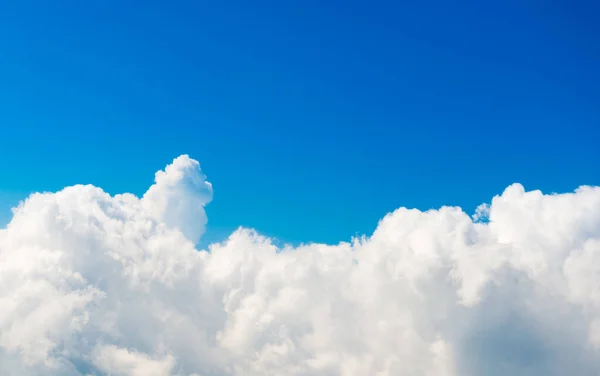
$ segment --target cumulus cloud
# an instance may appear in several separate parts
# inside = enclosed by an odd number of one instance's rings
[[[11,222],[0,233],[0,375],[109,375],[122,376],[321,375],[459,376],[470,375],[596,375],[600,365],[600,187],[581,187],[573,193],[546,195],[515,184],[481,207],[473,218],[456,206],[427,211],[401,208],[383,217],[373,234],[334,245],[315,244],[278,248],[271,240],[250,229],[239,228],[227,240],[200,251],[195,248],[207,222],[204,207],[212,198],[212,189],[195,161],[184,155],[156,174],[155,182],[141,198],[128,194],[112,196],[94,186],[72,186],[55,193],[34,193],[16,208]]]

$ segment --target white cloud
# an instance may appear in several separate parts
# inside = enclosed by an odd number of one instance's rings
[[[527,192],[516,183],[479,210],[475,222],[459,208],[450,207],[424,212],[401,208],[385,216],[371,236],[336,245],[313,244],[279,249],[254,230],[240,228],[223,243],[211,245],[209,253],[194,248],[206,225],[204,207],[212,198],[212,186],[205,180],[197,162],[183,155],[156,176],[156,182],[141,199],[129,194],[111,196],[94,186],[73,186],[56,193],[33,194],[15,210],[13,220],[0,233],[0,375],[218,376],[223,375],[415,375],[438,376],[475,375],[595,375],[600,366],[600,187],[582,187],[570,194],[545,195],[538,191]]]
[[[173,356],[168,356],[161,360],[153,360],[146,354],[119,348],[113,345],[101,346],[95,350],[92,357],[94,365],[100,370],[110,375],[121,376],[159,376],[171,374],[175,362]]]

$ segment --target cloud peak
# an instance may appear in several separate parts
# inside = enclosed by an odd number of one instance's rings
[[[201,171],[199,163],[185,154],[174,159],[172,163],[163,170],[157,172],[155,176],[155,183],[150,187],[141,200],[142,205],[146,211],[153,214],[156,218],[169,226],[179,229],[190,240],[197,243],[204,232],[207,220],[204,208],[212,199],[213,195],[212,186]]]

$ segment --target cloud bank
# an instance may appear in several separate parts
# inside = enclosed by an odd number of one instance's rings
[[[418,376],[510,375],[596,375],[600,365],[600,187],[581,187],[573,193],[546,195],[514,184],[478,210],[474,219],[455,206],[425,212],[401,208],[384,216],[373,234],[334,245],[313,244],[280,248],[253,230],[240,228],[225,241],[202,251],[194,249],[207,224],[204,207],[212,198],[212,188],[194,160],[182,155],[155,176],[155,182],[141,198],[128,194],[111,196],[95,186],[72,186],[55,193],[35,193],[16,208],[11,222],[0,233],[0,375],[99,375],[131,376],[312,375]]]

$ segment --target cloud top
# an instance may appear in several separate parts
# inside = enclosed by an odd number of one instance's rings
[[[178,229],[189,239],[194,242],[198,242],[205,229],[207,220],[204,208],[212,199],[213,194],[212,186],[201,171],[199,163],[185,154],[176,159],[162,171],[158,171],[155,176],[155,183],[150,187],[141,200],[142,208],[167,225]]]
[[[183,155],[156,175],[155,182],[141,198],[128,194],[111,196],[96,187],[78,185],[53,193],[35,193],[14,210],[14,218],[0,233],[0,375],[31,375],[217,376],[226,375],[416,375],[435,376],[476,375],[595,375],[600,366],[600,187],[582,187],[572,193],[547,195],[514,184],[477,211],[475,220],[455,206],[426,211],[402,208],[384,216],[373,234],[334,245],[315,244],[280,248],[252,229],[239,228],[224,242],[211,245],[208,252],[194,249],[206,226],[205,206],[212,200],[212,189],[195,160]]]

